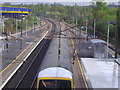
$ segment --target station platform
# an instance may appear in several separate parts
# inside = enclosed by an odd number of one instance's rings
[[[46,28],[48,24],[45,23],[40,26],[41,27],[40,29],[41,33],[40,31],[41,35],[39,37],[35,36],[34,37],[26,36],[30,38],[27,38],[27,42],[29,40],[33,40],[34,43],[28,42],[30,43],[26,43],[25,40],[26,40],[23,36],[23,41],[24,41],[23,45],[26,44],[26,46],[23,46],[21,50],[20,48],[17,49],[16,48],[16,47],[14,48],[16,49],[12,48],[17,45],[17,42],[19,45],[19,41],[16,42],[16,40],[14,40],[13,44],[11,39],[11,49],[9,45],[10,50],[9,48],[7,53],[6,50],[3,50],[0,53],[2,57],[1,58],[2,60],[1,60],[0,60],[2,64],[0,66],[1,71],[0,72],[0,90],[4,87],[4,86],[10,79],[15,73],[22,65],[32,52],[37,46],[43,38],[44,38],[48,31]],[[31,35],[33,30],[28,30],[29,33],[27,33]],[[39,33],[39,27],[35,32],[39,34],[38,31]],[[11,57],[13,58],[8,57],[12,54],[14,57],[15,58]],[[7,63],[8,61],[12,61],[8,63]],[[22,33],[25,34],[25,33],[26,32]],[[5,52],[4,54],[3,51]],[[19,49],[19,53],[18,50]],[[3,62],[3,58],[4,60]],[[18,34],[19,36],[19,33]]]
[[[97,89],[100,88],[113,88],[115,89],[120,88],[119,82],[120,78],[120,74],[119,69],[120,71],[120,66],[113,60],[115,59],[106,59],[90,58],[81,58],[81,63],[84,70],[84,73],[87,80],[87,82],[89,86],[89,88]]]

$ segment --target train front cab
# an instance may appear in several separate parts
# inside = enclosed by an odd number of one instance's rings
[[[37,90],[41,90],[48,89],[48,88],[51,89],[55,89],[62,90],[60,89],[64,90],[62,89],[66,90],[64,89],[70,90],[74,90],[74,87],[72,77],[72,73],[71,72],[67,70],[67,73],[66,70],[62,68],[59,68],[59,71],[56,71],[54,67],[54,69],[50,68],[52,69],[47,71],[49,71],[49,73],[47,72],[46,74],[47,69],[42,71],[39,75],[39,77],[37,81]],[[65,70],[61,72],[62,69]],[[45,77],[42,76],[43,74],[44,76]]]
[[[49,88],[54,89],[52,88],[61,89],[65,89],[66,88],[68,90],[73,90],[73,81],[71,79],[65,78],[55,78],[57,77],[53,78],[49,77],[50,78],[41,78],[37,81],[39,82],[38,85],[38,90],[40,90],[48,88],[51,89]]]

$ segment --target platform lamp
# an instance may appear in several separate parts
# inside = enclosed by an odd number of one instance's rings
[[[21,28],[20,41],[20,49],[22,49],[22,28],[23,24],[22,26],[23,19],[25,16],[24,14],[23,16],[23,11],[22,11],[22,15],[20,15],[21,21]]]
[[[28,24],[28,18],[26,14],[26,37],[28,34],[27,35]]]

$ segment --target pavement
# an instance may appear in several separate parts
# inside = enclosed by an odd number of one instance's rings
[[[3,51],[0,54],[3,54],[1,55],[2,59],[3,60],[0,60],[2,64],[1,67],[2,67],[1,71],[2,70],[0,73],[0,89],[7,83],[14,74],[24,62],[25,61],[27,57],[29,57],[30,54],[35,47],[38,43],[43,36],[44,38],[44,35],[48,29],[45,27],[48,27],[49,23],[45,24],[47,23],[43,23],[43,26],[41,23],[41,27],[37,29],[34,30],[34,34],[33,31],[33,29],[27,31],[27,35],[27,37],[25,32],[23,32],[22,44],[22,48],[20,50],[20,40],[8,40],[8,49],[1,50]],[[18,37],[21,35],[17,34]],[[5,41],[4,43],[6,43]]]
[[[1,53],[0,51],[1,54],[2,52],[2,56],[0,56],[2,60],[2,70],[8,66],[14,59],[16,59],[17,56],[29,45],[35,43],[34,39],[35,40],[39,35],[42,35],[40,34],[44,31],[42,30],[37,30],[39,29],[33,30],[35,29],[31,29],[27,31],[27,36],[25,31],[24,33],[23,31],[22,44],[21,46],[21,40],[20,39],[16,40],[13,38],[12,38],[7,41],[6,40],[2,41],[1,42],[3,46],[3,48],[0,48]],[[20,33],[15,34],[11,35],[12,36],[17,36],[15,37],[20,38]],[[7,49],[6,44],[8,41],[8,47]],[[40,26],[44,26],[45,23],[44,23]]]
[[[11,78],[8,83],[7,83],[3,89],[12,88],[29,88],[29,89],[34,86],[33,83],[36,83],[36,78],[38,71],[39,68],[41,64],[42,59],[43,59],[45,53],[46,53],[48,46],[49,48],[49,44],[51,40],[51,39],[44,38],[46,37],[44,36],[48,33],[49,35],[48,31],[46,32],[45,28],[44,30],[45,34],[43,34],[41,40],[40,38],[36,41],[40,41],[35,43],[37,43],[37,45],[34,44],[31,46],[35,48],[31,50],[33,51],[30,51],[28,50],[30,49],[26,50],[26,51],[28,58],[24,57],[26,58],[23,57],[25,62],[23,62],[24,64],[19,68],[14,75],[14,77],[11,77]],[[51,27],[49,26],[50,27],[49,30],[51,30]],[[55,29],[53,26],[53,30]],[[31,54],[29,53],[31,52]]]

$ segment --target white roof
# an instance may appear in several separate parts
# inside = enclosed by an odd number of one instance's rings
[[[91,42],[94,43],[106,43],[106,42],[100,39],[91,39]]]
[[[0,40],[5,38],[1,36],[0,35]]]
[[[109,60],[102,59],[98,60],[100,59],[90,58],[81,58],[82,62],[82,64],[86,72],[85,73],[86,79],[87,77],[88,83],[89,81],[92,87],[93,88],[118,88],[118,81],[120,78],[119,74],[120,76],[120,74],[117,73],[119,73],[118,70],[119,67],[114,61],[110,59],[111,60],[107,59]]]
[[[72,79],[72,73],[66,69],[59,67],[49,67],[51,68],[47,68],[39,72],[38,78],[45,77],[55,77],[64,78],[68,78]]]

